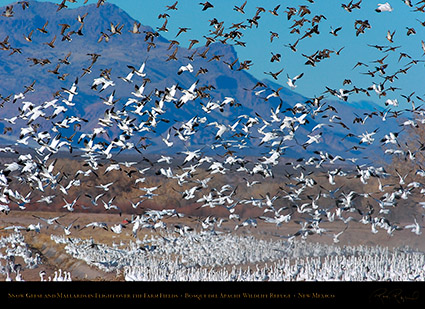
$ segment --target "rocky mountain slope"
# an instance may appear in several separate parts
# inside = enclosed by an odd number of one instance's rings
[[[198,43],[190,49],[180,47],[177,41],[169,41],[161,36],[161,31],[139,23],[117,6],[107,3],[98,8],[94,4],[72,9],[60,9],[54,3],[30,1],[28,7],[24,9],[15,3],[13,17],[0,19],[0,41],[3,40],[3,49],[0,54],[0,93],[3,97],[2,110],[3,118],[15,117],[21,110],[23,102],[31,102],[37,105],[56,99],[60,101],[68,96],[63,90],[68,89],[77,81],[78,92],[72,105],[63,106],[67,109],[55,119],[44,117],[38,124],[43,130],[50,130],[54,122],[71,115],[83,118],[79,133],[94,129],[107,110],[112,108],[103,102],[113,95],[114,111],[134,109],[129,101],[136,88],[145,86],[144,94],[149,98],[146,106],[154,106],[158,101],[157,94],[176,85],[178,95],[196,83],[199,96],[178,109],[173,102],[165,102],[166,112],[153,131],[146,132],[142,139],[148,141],[146,152],[171,151],[160,140],[172,129],[194,117],[207,117],[209,123],[217,122],[230,126],[254,117],[259,130],[264,124],[270,122],[271,113],[280,107],[280,112],[289,117],[299,117],[308,108],[307,121],[297,128],[296,141],[288,144],[287,155],[293,157],[302,155],[307,151],[323,150],[336,154],[347,154],[359,141],[358,137],[362,132],[375,130],[378,124],[352,125],[355,117],[384,110],[366,101],[358,104],[323,99],[323,109],[318,108],[316,117],[311,111],[316,108],[311,103],[314,98],[306,98],[287,87],[268,80],[259,81],[249,73],[249,59],[239,59],[231,41],[223,43],[218,40],[210,44]],[[191,145],[205,145],[214,143],[216,129],[205,122],[191,138]],[[240,152],[258,155],[265,151],[252,145],[258,145],[263,133],[255,131],[253,138],[236,141],[250,144]],[[307,149],[293,146],[304,145],[312,131],[320,123],[327,123],[321,129],[321,145],[311,144]],[[2,121],[3,144],[12,143],[19,135],[17,127],[10,131],[8,122]],[[94,81],[106,72],[114,86],[101,90],[101,86],[94,87]],[[132,68],[139,68],[144,63],[144,77],[134,75],[132,82],[123,81]],[[210,103],[222,103],[226,101],[232,103],[223,105],[222,109],[208,110],[206,106]],[[395,125],[395,120],[391,119],[385,122],[379,121],[379,126],[389,128]],[[112,136],[119,134],[119,130],[114,126],[109,128]],[[191,64],[191,71],[178,72],[180,68]],[[265,99],[277,89],[280,97]],[[224,137],[234,140],[234,132],[227,131]],[[139,119],[146,119],[149,115],[132,115]],[[184,150],[175,143],[172,151]],[[279,129],[275,122],[268,131]],[[33,91],[26,92],[27,87],[33,83]],[[72,130],[64,130],[65,134],[73,134]],[[355,139],[346,138],[350,132]],[[294,110],[295,105],[305,110]],[[25,121],[17,121],[24,127]],[[359,155],[360,148],[354,153]]]

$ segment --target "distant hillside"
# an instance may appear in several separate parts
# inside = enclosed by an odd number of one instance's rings
[[[166,102],[166,112],[154,130],[141,137],[150,145],[144,152],[177,151],[182,149],[177,142],[172,148],[166,148],[161,139],[170,129],[194,117],[208,117],[208,124],[215,121],[230,125],[247,119],[240,116],[247,115],[258,118],[256,129],[260,129],[280,103],[280,98],[263,99],[282,86],[269,80],[260,81],[267,85],[259,96],[251,89],[260,82],[249,73],[249,68],[242,68],[241,64],[250,59],[239,59],[231,43],[215,42],[206,47],[199,43],[189,50],[161,37],[160,32],[146,25],[141,25],[137,34],[131,32],[136,21],[115,5],[107,3],[98,8],[94,4],[72,9],[62,9],[57,12],[57,5],[47,2],[30,1],[29,7],[23,10],[16,3],[13,18],[0,18],[0,40],[6,40],[8,48],[0,52],[0,95],[11,100],[3,103],[2,118],[12,117],[19,113],[22,102],[29,101],[38,105],[54,99],[62,100],[67,95],[62,91],[69,88],[78,77],[78,93],[75,97],[75,106],[66,106],[67,110],[63,115],[74,115],[85,119],[78,133],[91,131],[98,125],[98,121],[110,107],[101,102],[114,92],[114,99],[120,99],[114,106],[114,111],[134,109],[126,104],[134,90],[146,81],[145,95],[151,95],[150,107],[154,106],[157,93],[175,85],[179,87],[179,94],[198,80],[197,89],[203,89],[203,95],[178,109],[172,102]],[[376,106],[372,103],[353,104],[325,100],[323,110],[315,118],[309,113],[306,122],[297,129],[296,141],[286,150],[289,157],[305,155],[306,151],[320,150],[347,155],[347,150],[358,143],[358,139],[345,138],[348,132],[357,135],[366,130],[373,131],[376,125],[353,126],[353,120],[356,116],[375,111]],[[289,117],[294,117],[293,107],[300,103],[311,109],[311,104],[305,103],[314,98],[306,98],[284,86],[279,93],[282,100],[281,112]],[[328,123],[336,113],[327,106],[335,107],[341,119],[322,129],[323,143],[303,149],[298,146],[308,140],[308,135],[317,124],[323,122]],[[191,137],[191,146],[210,145],[215,142],[215,127],[199,125],[197,134]],[[249,143],[250,147],[239,149],[240,153],[259,155],[266,150],[256,147],[262,135],[254,129],[253,139],[242,140]],[[93,80],[106,70],[115,85],[103,91],[93,87]],[[127,83],[118,77],[125,77],[130,71],[129,65],[138,68],[145,62],[145,77],[133,76],[133,83]],[[2,120],[0,129],[7,132],[1,137],[4,144],[12,143],[19,135],[16,125],[12,131],[6,131],[8,124]],[[204,108],[208,102],[222,102],[227,98],[234,99],[235,105],[228,104],[221,110],[216,110],[206,113]],[[42,130],[51,130],[53,122],[63,118],[59,117],[38,122]],[[14,103],[11,98],[21,93],[35,81],[34,92],[28,92]],[[194,71],[179,73],[179,68],[190,63]],[[378,124],[389,128],[394,125],[394,118]],[[111,34],[111,24],[121,29],[119,34]],[[121,131],[114,126],[109,129],[113,137]],[[224,137],[235,140],[234,132],[227,132]],[[139,116],[132,114],[131,117],[146,119],[147,115]],[[99,56],[90,68],[94,54]],[[71,130],[63,130],[64,134],[72,134]],[[31,43],[24,39],[31,34]],[[379,149],[369,148],[368,153]],[[175,60],[169,57],[175,52]],[[54,47],[47,45],[53,40]],[[342,123],[351,128],[349,132]],[[83,75],[84,69],[91,70]],[[47,33],[42,33],[43,25]],[[269,130],[278,129],[271,126]],[[173,134],[172,139],[178,140]]]

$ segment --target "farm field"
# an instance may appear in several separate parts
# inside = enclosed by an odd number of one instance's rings
[[[62,227],[58,224],[53,224],[40,229],[40,232],[32,231],[25,231],[21,232],[31,252],[40,254],[41,262],[36,268],[22,270],[22,278],[26,281],[40,281],[40,271],[44,271],[46,275],[53,278],[55,271],[69,272],[73,281],[125,281],[124,272],[110,272],[85,262],[66,253],[64,249],[65,245],[57,242],[51,236],[89,240],[96,244],[102,244],[110,246],[136,243],[136,238],[132,235],[130,226],[118,235],[110,230],[106,230],[99,228],[91,228],[78,229],[91,222],[104,222],[110,227],[128,217],[124,214],[90,214],[46,212],[23,212],[15,211],[0,217],[0,226],[27,226],[35,221],[34,215],[39,217],[50,218],[65,214],[63,218],[57,220],[65,225],[75,220],[75,227],[70,236],[65,235]],[[370,247],[382,247],[391,250],[395,248],[403,248],[414,251],[425,252],[425,243],[423,235],[415,236],[408,230],[399,231],[393,236],[389,236],[384,229],[375,234],[371,234],[369,225],[356,222],[350,222],[349,226],[340,237],[338,243],[334,243],[331,235],[346,228],[343,222],[331,224],[324,222],[321,227],[330,229],[326,235],[310,235],[304,243],[336,246],[340,248],[361,246]],[[234,232],[235,222],[225,222],[221,227],[222,232],[243,237],[252,237],[259,240],[288,243],[286,236],[295,232],[300,228],[296,222],[290,222],[278,227],[262,222],[255,227],[242,227]],[[165,229],[172,231],[175,225],[192,226],[196,231],[201,229],[198,221],[190,217],[182,218],[171,218],[163,220],[167,227],[156,231],[149,229],[140,229],[137,235],[137,239],[141,240],[162,235],[166,236]],[[0,230],[0,237],[6,237],[14,232],[8,230]],[[254,265],[229,265],[227,267],[234,266],[244,268]],[[5,280],[7,276],[3,273],[0,277],[0,280]],[[263,265],[268,262],[260,262],[259,265]],[[178,237],[177,233],[170,232]],[[297,241],[301,241],[298,237]]]

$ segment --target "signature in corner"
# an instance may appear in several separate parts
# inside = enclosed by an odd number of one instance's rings
[[[371,300],[377,300],[381,302],[382,303],[391,302],[395,302],[400,304],[412,301],[417,301],[419,298],[419,292],[415,291],[407,293],[404,290],[400,289],[390,289],[383,288],[376,290],[371,294],[370,299]]]

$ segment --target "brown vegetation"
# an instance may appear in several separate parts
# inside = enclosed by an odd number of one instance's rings
[[[238,201],[234,212],[243,218],[262,216],[264,209],[247,202],[252,199],[263,199],[275,196],[279,197],[274,204],[276,209],[284,206],[293,211],[296,217],[295,204],[311,203],[314,198],[320,195],[318,203],[323,210],[335,207],[338,199],[343,194],[348,194],[352,191],[357,192],[353,204],[360,210],[365,210],[371,205],[379,211],[376,202],[385,193],[379,189],[381,185],[385,186],[385,192],[390,192],[400,187],[398,173],[409,176],[405,180],[406,184],[419,178],[410,172],[419,166],[419,162],[411,162],[407,159],[395,159],[391,164],[383,165],[388,175],[386,178],[370,177],[363,183],[354,165],[334,166],[330,165],[319,168],[305,166],[296,166],[290,162],[274,168],[272,177],[266,177],[228,170],[225,174],[218,173],[212,174],[208,170],[208,165],[198,166],[186,183],[179,184],[177,179],[171,179],[159,174],[159,169],[170,167],[175,174],[183,174],[183,168],[177,164],[152,165],[148,159],[142,160],[135,165],[127,167],[122,164],[125,160],[109,161],[89,174],[83,174],[92,169],[83,161],[70,158],[56,158],[54,173],[58,175],[56,187],[49,185],[44,188],[44,192],[33,190],[25,184],[14,182],[9,186],[25,195],[31,191],[30,202],[24,205],[27,211],[69,212],[64,207],[65,201],[70,202],[77,198],[74,212],[87,213],[139,214],[148,209],[175,209],[179,212],[188,215],[203,217],[213,214],[217,216],[228,217],[229,211],[224,207],[211,207],[203,205],[198,199],[211,193],[213,194],[227,184],[231,185],[234,190],[226,206]],[[412,190],[408,199],[398,201],[398,205],[392,209],[388,219],[398,221],[410,220],[419,213],[416,204],[421,198],[420,189]],[[197,191],[194,198],[185,199],[182,194],[185,190],[200,185],[198,181],[211,178],[206,187]],[[297,201],[291,201],[288,195],[301,187],[305,187]],[[142,188],[158,187],[151,199],[142,197],[145,193]],[[335,184],[330,184],[328,171],[340,171],[334,178]],[[112,201],[119,209],[106,210],[103,204]],[[43,196],[54,196],[52,203],[38,202]],[[121,163],[119,169],[106,172],[109,167],[117,162]],[[103,194],[97,201],[97,205],[93,205],[89,196],[93,197]],[[97,187],[101,184],[112,184],[107,191]],[[11,209],[19,209],[19,205],[11,202]],[[305,185],[305,179],[313,181],[314,185]],[[247,186],[247,182],[259,182],[252,186]],[[61,187],[67,188],[67,195],[62,192]],[[326,198],[334,190],[336,196]],[[132,206],[139,202],[137,208]]]
[[[25,281],[40,281],[39,272],[44,270],[47,275],[53,277],[55,270],[70,271],[73,281],[123,281],[122,274],[104,272],[79,260],[73,258],[64,252],[64,245],[58,244],[52,240],[50,235],[64,235],[62,227],[58,224],[54,224],[48,227],[44,226],[39,233],[33,231],[29,232],[22,232],[28,245],[34,253],[38,253],[42,258],[42,264],[37,268],[23,270],[22,275]],[[349,227],[340,238],[340,243],[333,245],[344,246],[355,246],[359,245],[387,247],[391,249],[398,247],[407,247],[424,251],[425,249],[424,235],[416,236],[407,230],[398,232],[393,236],[388,235],[383,229],[376,234],[372,234],[369,226],[355,222],[350,222]],[[96,243],[111,245],[121,243],[127,243],[136,240],[131,234],[130,228],[118,235],[110,231],[96,228],[78,229],[88,223],[95,221],[105,222],[110,226],[122,220],[118,214],[69,213],[59,221],[63,225],[78,219],[75,223],[77,227],[72,232],[71,237],[85,239],[91,239]],[[247,234],[274,240],[279,240],[279,234],[284,236],[297,230],[300,226],[294,222],[287,223],[277,227],[260,221],[257,228],[249,227],[233,230],[234,222],[228,222],[222,229],[236,233]],[[0,214],[0,226],[25,225],[35,222],[34,214],[46,218],[57,216],[57,212],[34,212],[17,210],[8,215]],[[312,235],[305,241],[312,242],[318,242],[326,244],[333,244],[332,235],[345,229],[344,223],[340,222],[328,223],[324,222],[322,226],[330,231],[322,235]],[[195,228],[199,229],[199,223],[190,218],[170,218],[164,220],[170,228],[177,223],[191,225]],[[154,231],[147,229],[142,229],[138,235],[139,239],[143,239],[145,234],[161,235],[161,231]],[[11,231],[0,230],[0,237],[6,237]],[[5,276],[0,276],[0,281],[4,280]]]

